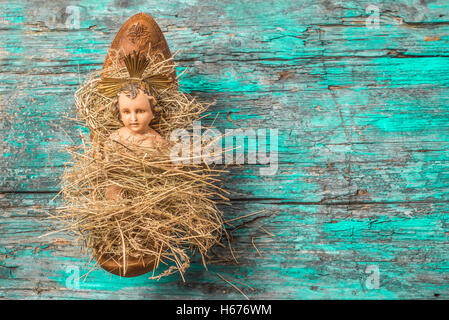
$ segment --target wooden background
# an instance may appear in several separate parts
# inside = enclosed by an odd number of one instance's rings
[[[408,298],[449,299],[448,239],[449,235],[448,201],[449,189],[449,108],[449,5],[446,0],[356,1],[318,0],[260,1],[229,0],[111,1],[42,1],[0,1],[0,297],[33,299],[56,298],[179,299],[244,298],[241,294],[216,275],[240,282],[235,284],[251,299],[401,299]],[[183,282],[178,274],[155,282],[144,276],[128,279],[111,276],[100,270],[93,271],[77,286],[73,276],[89,272],[88,259],[68,235],[61,234],[37,238],[51,229],[45,218],[58,204],[53,198],[58,191],[59,177],[68,158],[65,147],[79,142],[79,128],[66,118],[75,116],[73,93],[87,72],[100,68],[113,37],[126,19],[138,12],[150,13],[162,28],[172,52],[182,50],[177,56],[178,70],[189,69],[181,84],[185,90],[205,100],[218,99],[212,110],[218,128],[279,129],[279,169],[274,176],[261,176],[259,164],[235,168],[225,177],[227,188],[231,191],[232,205],[223,212],[228,219],[265,209],[264,218],[238,220],[245,225],[234,232],[239,265],[216,263],[204,269],[197,255]],[[371,13],[365,10],[371,3],[380,9],[379,29],[369,28],[365,24]],[[71,28],[65,23],[76,10],[80,11],[79,27]],[[372,267],[379,272],[379,288],[369,286]],[[276,236],[268,237],[262,227]],[[263,257],[257,253],[253,240]]]

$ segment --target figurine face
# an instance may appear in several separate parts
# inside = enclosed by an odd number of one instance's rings
[[[143,134],[148,130],[149,124],[154,117],[151,106],[156,103],[156,99],[153,97],[146,94],[140,89],[138,95],[133,99],[129,97],[124,93],[120,93],[118,97],[118,106],[121,119],[124,125],[131,133],[138,134]]]

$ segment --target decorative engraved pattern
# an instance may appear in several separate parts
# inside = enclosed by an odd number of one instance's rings
[[[130,41],[134,44],[138,43],[139,44],[146,42],[149,39],[150,35],[147,28],[141,24],[137,23],[130,28],[127,35]]]

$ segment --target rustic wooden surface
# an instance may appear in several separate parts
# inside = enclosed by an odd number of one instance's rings
[[[321,0],[259,1],[217,1],[207,0],[149,1],[0,1],[0,147],[0,297],[33,299],[56,298],[179,299],[243,298],[240,294],[216,275],[253,287],[235,283],[250,299],[353,299],[412,298],[449,299],[448,239],[449,235],[449,164],[448,159],[449,121],[449,5],[446,0],[354,1]],[[52,200],[58,190],[59,177],[68,158],[65,147],[79,142],[78,128],[66,118],[75,116],[73,95],[85,73],[100,68],[112,39],[122,23],[136,12],[150,13],[162,28],[172,52],[182,50],[176,57],[180,71],[189,66],[189,73],[180,83],[186,90],[206,100],[218,99],[212,110],[218,128],[279,128],[279,169],[274,176],[260,176],[258,164],[231,169],[225,185],[231,191],[232,207],[224,209],[226,217],[231,218],[265,209],[263,219],[243,219],[247,224],[234,232],[239,265],[213,263],[205,270],[196,255],[184,283],[178,274],[155,282],[144,276],[128,279],[111,276],[100,270],[91,273],[77,287],[70,281],[77,267],[82,275],[89,270],[88,259],[70,237],[62,234],[38,238],[50,229],[45,217],[59,204]],[[379,29],[366,28],[367,8],[372,3],[380,9]],[[68,6],[76,6],[80,12],[80,28],[69,29],[65,23],[71,12]],[[379,288],[368,287],[368,265],[379,269]],[[276,236],[266,238],[261,226]],[[229,109],[232,122],[226,117]]]

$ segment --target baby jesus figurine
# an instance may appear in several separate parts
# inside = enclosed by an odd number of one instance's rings
[[[116,141],[125,145],[131,145],[153,149],[166,146],[167,142],[153,129],[149,125],[154,118],[153,109],[157,103],[150,86],[143,87],[137,83],[131,82],[121,88],[117,96],[117,101],[115,105],[119,118],[124,126],[110,134],[109,139],[112,141]],[[107,188],[105,196],[109,200],[117,200],[121,198],[122,188],[115,185]]]
[[[90,132],[90,142],[80,145],[80,152],[73,152],[73,159],[62,178],[62,195],[67,205],[62,208],[60,217],[81,240],[86,249],[90,250],[98,265],[106,271],[119,276],[134,277],[153,271],[152,279],[159,279],[177,271],[182,275],[190,265],[189,254],[199,251],[204,263],[208,249],[213,245],[221,242],[221,236],[225,233],[223,216],[216,205],[217,197],[226,201],[221,188],[215,185],[222,170],[212,169],[208,166],[180,165],[172,159],[172,142],[164,140],[172,130],[190,128],[191,124],[207,107],[179,90],[174,62],[164,37],[156,22],[147,15],[140,13],[131,18],[122,26],[110,47],[102,70],[94,73],[75,95],[78,112]],[[156,104],[164,108],[154,115]],[[157,276],[155,271],[159,266],[161,270]]]

